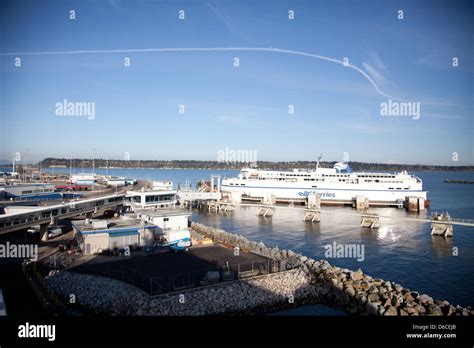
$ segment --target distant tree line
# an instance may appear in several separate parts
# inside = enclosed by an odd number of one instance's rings
[[[94,159],[95,168],[103,167],[116,168],[139,168],[176,169],[218,169],[239,170],[244,167],[252,165],[248,163],[228,163],[215,161],[195,160],[136,160]],[[410,171],[474,171],[474,166],[452,166],[430,165],[388,164],[378,163],[348,162],[349,166],[355,171],[382,171],[393,172],[405,170]],[[261,169],[274,170],[290,170],[294,168],[305,169],[312,169],[316,168],[316,161],[295,161],[281,162],[259,161],[256,166]],[[43,168],[53,166],[70,166],[71,159],[57,158],[46,158],[37,164]],[[73,159],[72,161],[75,167],[92,167],[93,163],[93,159]],[[320,167],[332,168],[336,161],[324,161],[320,163]]]

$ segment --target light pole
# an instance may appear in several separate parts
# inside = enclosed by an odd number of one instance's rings
[[[26,182],[28,177],[28,165],[27,158],[28,148],[26,148],[25,151],[25,161],[24,178],[24,182]]]
[[[92,173],[93,175],[92,190],[94,190],[95,186],[95,149],[93,149],[93,169]]]

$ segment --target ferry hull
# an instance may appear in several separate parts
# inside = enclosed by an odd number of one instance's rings
[[[232,200],[239,200],[241,196],[258,197],[265,197],[271,195],[275,196],[276,198],[301,200],[306,198],[309,194],[316,193],[320,195],[322,202],[332,203],[341,202],[345,201],[350,202],[354,200],[357,196],[362,196],[367,198],[372,202],[394,202],[405,201],[407,197],[414,197],[426,199],[427,195],[427,191],[415,190],[381,190],[359,189],[338,189],[326,188],[322,189],[312,188],[279,188],[239,186],[232,186],[223,184],[221,187],[223,193],[230,193]]]

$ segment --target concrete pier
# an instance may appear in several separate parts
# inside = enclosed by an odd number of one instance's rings
[[[257,213],[257,216],[268,217],[269,217],[273,216],[274,212],[274,208],[270,206],[259,206]]]
[[[219,206],[216,201],[208,201],[210,202],[206,202],[206,207],[208,212],[211,213],[218,213],[219,211]]]
[[[312,193],[308,195],[307,200],[307,205],[308,209],[320,209],[321,205],[321,199],[319,194],[315,193]]]
[[[453,226],[449,215],[446,211],[446,213],[439,214],[437,213],[433,214],[432,218],[431,227],[431,235],[434,235],[446,237],[452,237],[453,235]]]
[[[356,202],[355,200],[356,209],[359,210],[365,210],[369,208],[369,200],[367,197],[361,196],[356,196]]]
[[[410,212],[420,212],[425,210],[425,199],[420,197],[408,196],[410,197],[406,197],[405,205],[406,209]]]
[[[319,210],[311,209],[307,209],[305,210],[305,214],[303,220],[303,221],[308,222],[320,222],[320,212]]]
[[[263,204],[271,205],[276,204],[276,196],[272,194],[266,194],[263,198]]]
[[[235,210],[235,208],[234,204],[228,202],[212,201],[208,201],[204,204],[206,208],[209,213],[221,213],[219,212],[227,213],[231,212]]]
[[[360,226],[363,228],[365,228],[376,229],[380,227],[379,220],[379,216],[377,215],[361,215],[361,222]]]
[[[236,210],[234,204],[226,202],[218,202],[219,206],[219,211],[224,213],[228,213]]]

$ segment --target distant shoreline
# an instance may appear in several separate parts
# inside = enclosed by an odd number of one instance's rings
[[[474,184],[474,181],[468,180],[444,180],[445,183],[458,184]]]
[[[126,160],[84,159],[47,158],[35,164],[41,168],[62,169],[68,169],[72,161],[74,167],[79,168],[92,168],[94,162],[94,167],[99,169],[152,169],[175,170],[238,170],[250,165],[247,163],[228,163],[215,161],[193,160]],[[347,162],[353,171],[399,172],[405,170],[412,172],[467,171],[474,171],[474,166],[457,166],[435,165],[407,164],[390,164],[378,163],[352,162]],[[275,170],[312,169],[316,168],[317,161],[282,161],[278,162],[262,161],[257,161],[258,169]],[[321,161],[320,166],[324,168],[332,168],[336,161]],[[11,167],[11,164],[5,164],[4,167]],[[21,162],[16,165],[21,166]]]

